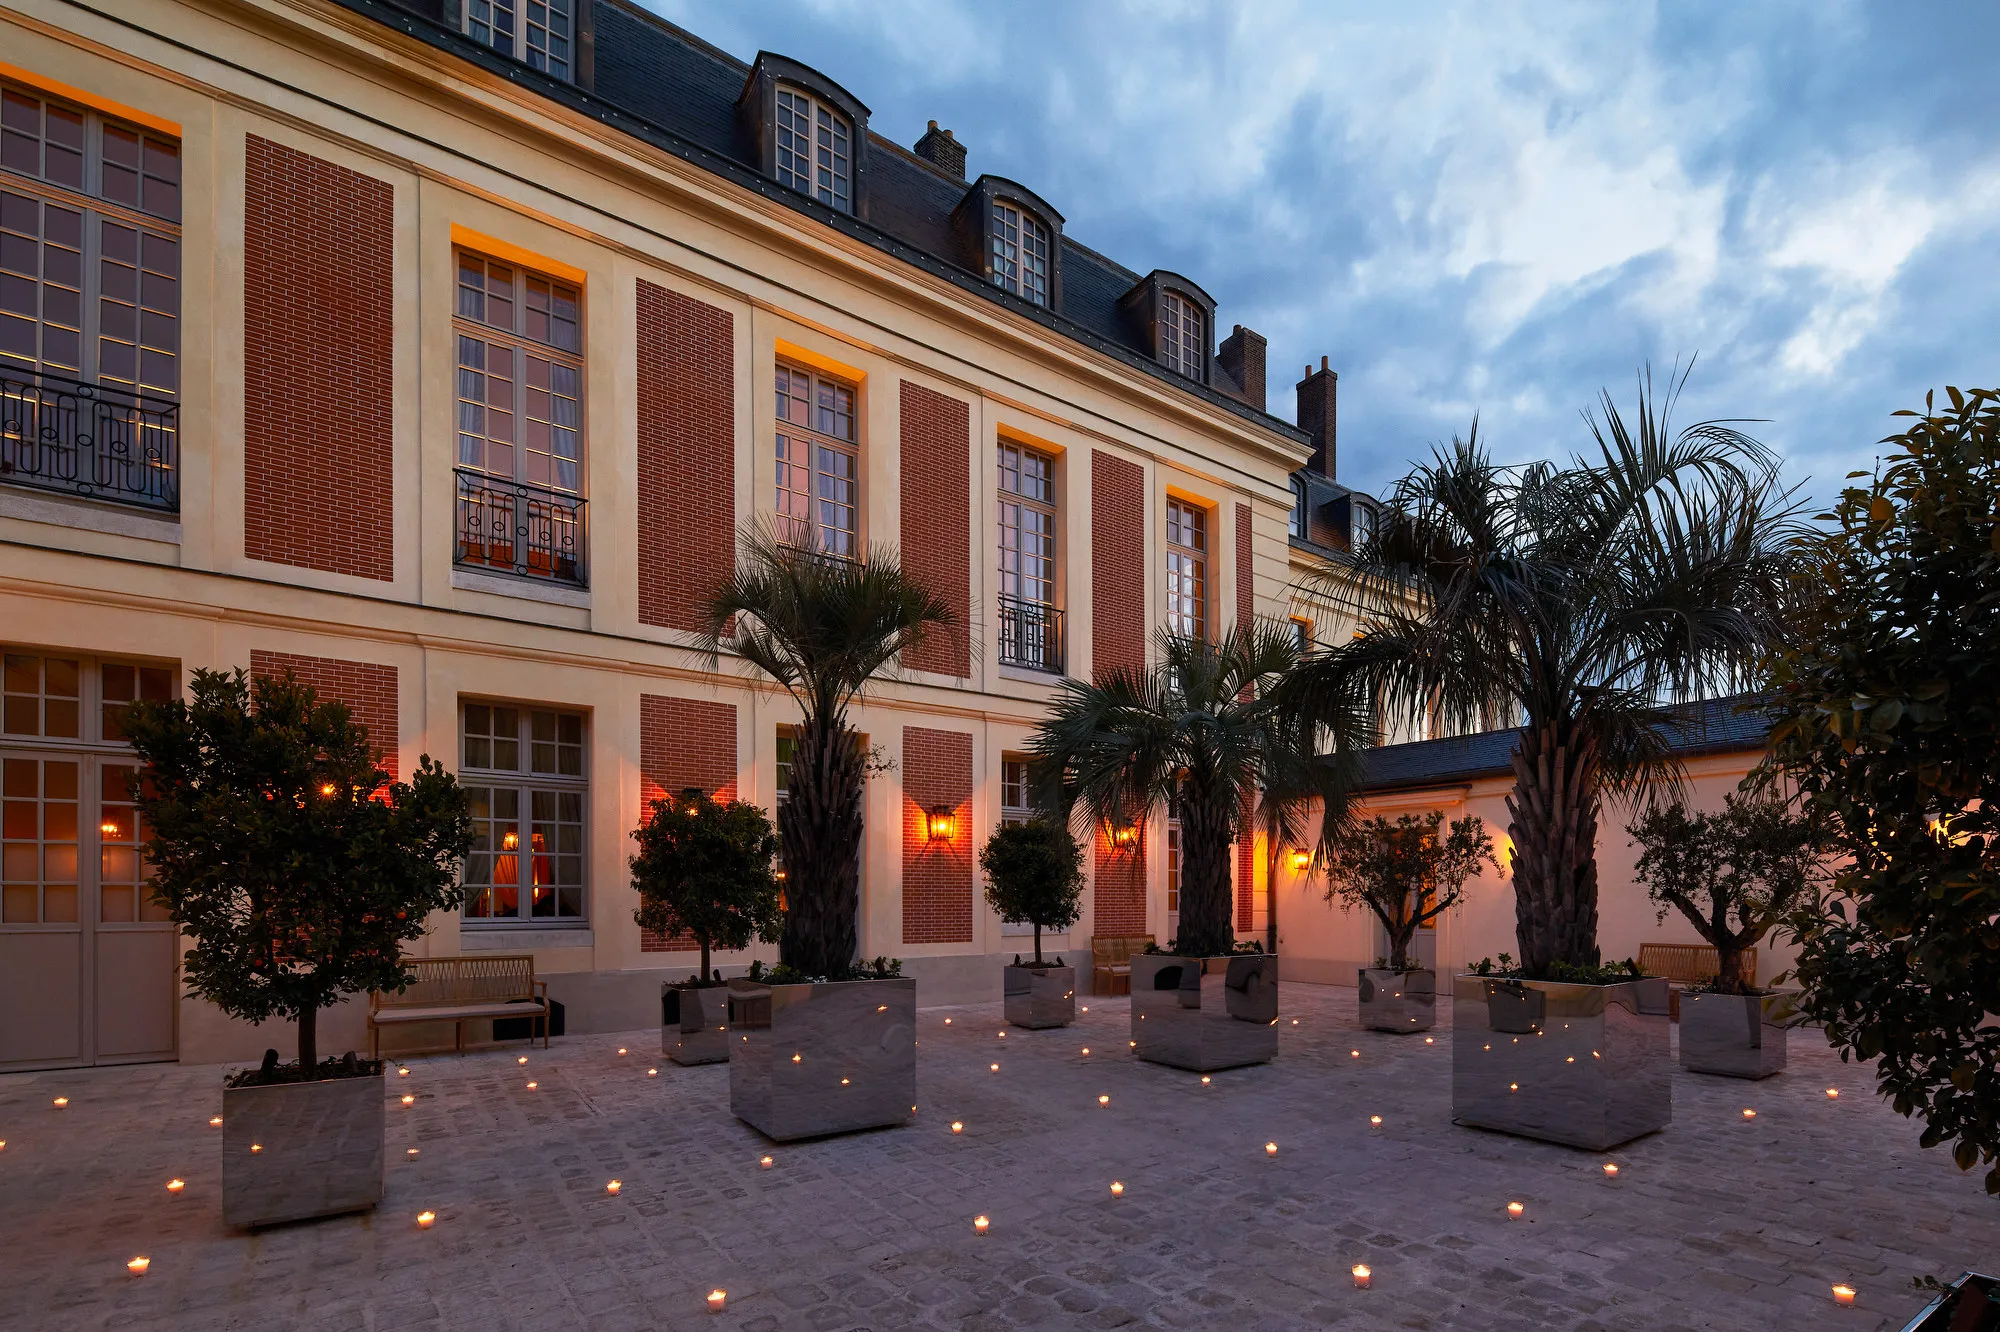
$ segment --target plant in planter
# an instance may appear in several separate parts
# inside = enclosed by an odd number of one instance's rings
[[[1412,962],[1409,951],[1418,930],[1432,923],[1463,899],[1466,882],[1485,864],[1500,868],[1492,853],[1492,841],[1477,816],[1452,821],[1447,830],[1441,811],[1421,817],[1405,814],[1393,822],[1382,815],[1337,831],[1322,844],[1330,883],[1326,900],[1368,909],[1386,931],[1390,954],[1359,974],[1359,1009],[1362,1026],[1383,1031],[1423,1031],[1435,1025],[1435,972]]]
[[[1105,826],[1129,826],[1174,801],[1181,829],[1180,923],[1175,956],[1144,955],[1132,958],[1133,1038],[1138,1056],[1182,1067],[1214,1069],[1267,1060],[1276,1053],[1277,962],[1274,953],[1233,955],[1231,841],[1249,833],[1258,801],[1284,806],[1297,817],[1316,804],[1338,825],[1366,728],[1360,707],[1333,708],[1323,693],[1318,722],[1334,736],[1334,751],[1317,758],[1306,741],[1315,731],[1296,724],[1277,699],[1277,685],[1299,660],[1292,630],[1261,621],[1212,640],[1163,632],[1156,640],[1156,665],[1147,672],[1115,671],[1093,683],[1066,681],[1034,739],[1034,777],[1045,806]]]
[[[459,869],[474,837],[467,797],[451,775],[426,754],[409,782],[396,782],[377,764],[366,732],[339,702],[325,702],[289,675],[276,680],[201,669],[193,674],[186,701],[138,702],[124,713],[123,728],[144,764],[133,784],[155,894],[190,942],[181,967],[190,991],[240,1020],[296,1020],[299,1062],[284,1067],[269,1053],[262,1068],[235,1075],[224,1089],[224,1218],[232,1225],[258,1225],[368,1207],[380,1200],[383,1182],[383,1097],[379,1062],[318,1059],[316,1015],[346,994],[403,988],[410,978],[400,947],[422,936],[428,914],[460,905]]]
[[[1759,989],[1741,966],[1747,951],[1801,906],[1816,901],[1826,877],[1820,852],[1823,839],[1814,816],[1773,798],[1728,795],[1722,812],[1690,812],[1680,803],[1655,807],[1627,826],[1628,833],[1641,850],[1633,876],[1660,906],[1659,919],[1676,909],[1717,952],[1718,976],[1710,986],[1686,991],[1680,999],[1680,1064],[1691,1071],[1758,1078],[1779,1072],[1786,1064],[1786,1029],[1796,1021],[1795,996]]]
[[[1391,722],[1469,733],[1519,718],[1508,807],[1520,977],[1454,981],[1454,1102],[1458,1121],[1600,1147],[1665,1125],[1671,1117],[1667,1022],[1651,1022],[1651,999],[1623,982],[1587,994],[1573,981],[1545,996],[1551,1022],[1611,1034],[1612,1046],[1536,1040],[1543,1066],[1508,1068],[1515,1042],[1487,1041],[1484,1016],[1491,987],[1535,988],[1598,966],[1598,823],[1606,798],[1652,800],[1683,780],[1673,740],[1691,725],[1688,705],[1741,687],[1775,636],[1795,555],[1796,509],[1768,450],[1725,422],[1707,421],[1676,432],[1669,423],[1683,374],[1659,396],[1642,380],[1637,419],[1627,424],[1607,392],[1589,419],[1593,448],[1565,463],[1495,464],[1476,434],[1439,450],[1398,484],[1388,510],[1356,557],[1368,617],[1356,639],[1301,666],[1288,689],[1309,719],[1325,693],[1338,705],[1360,687]]]
[[[986,897],[1001,919],[1010,923],[1027,922],[1034,927],[1034,962],[1024,966],[1018,960],[1003,973],[1003,994],[1007,1022],[1031,1028],[1059,1027],[1074,1021],[1076,968],[1043,962],[1042,930],[1065,931],[1079,918],[1084,852],[1062,821],[1039,818],[995,829],[980,852],[980,865],[987,878]]]
[[[863,794],[869,754],[848,713],[866,686],[953,618],[949,607],[901,569],[893,549],[873,548],[858,562],[791,545],[770,529],[747,532],[739,568],[707,601],[705,638],[716,658],[726,649],[785,688],[800,708],[787,794],[777,822],[787,878],[785,923],[779,942],[781,963],[791,974],[818,979],[802,983],[735,982],[730,1004],[732,1109],[773,1138],[795,1138],[907,1121],[915,1102],[914,979],[875,979],[857,966]]]
[[[657,798],[634,835],[639,849],[628,863],[641,901],[633,914],[640,927],[662,934],[691,936],[699,948],[699,971],[684,984],[663,986],[663,1051],[680,1064],[719,1062],[728,1058],[726,1009],[711,967],[713,949],[741,950],[755,938],[775,943],[781,927],[780,890],[773,866],[778,842],[763,808],[741,801],[720,802],[691,787],[677,799]]]

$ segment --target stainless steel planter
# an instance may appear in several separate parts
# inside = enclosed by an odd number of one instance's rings
[[[223,1093],[223,1220],[230,1226],[253,1227],[372,1208],[382,1199],[384,1185],[385,1086],[380,1075],[258,1087],[226,1088]]]
[[[1671,1063],[1666,981],[1649,979],[1606,985],[1500,980],[1461,974],[1453,982],[1453,1119],[1457,1123],[1600,1151],[1663,1128],[1671,1121]]]
[[[737,1116],[773,1140],[787,1141],[909,1122],[917,1102],[915,1043],[916,983],[914,979],[771,985],[739,979],[730,982],[728,997],[731,1109]]]
[[[1175,1067],[1205,1072],[1264,1062],[1274,1057],[1278,1048],[1278,968],[1275,954],[1245,954],[1192,958],[1160,954],[1136,954],[1131,957],[1132,1031],[1135,1053],[1142,1059]]]
[[[727,988],[669,983],[662,985],[662,1053],[681,1066],[725,1062],[729,1057],[727,1014]]]
[[[1047,1029],[1069,1025],[1075,1018],[1076,970],[1069,966],[1036,966],[1024,964],[1003,967],[1003,989],[1005,1018],[1008,1023],[1032,1029]]]
[[[1364,1029],[1397,1032],[1419,1032],[1431,1029],[1435,1025],[1436,972],[1421,969],[1401,972],[1366,968],[1359,970],[1359,1022]]]
[[[1797,1023],[1797,992],[1781,992],[1763,995],[1734,995],[1683,992],[1680,998],[1680,1064],[1688,1071],[1754,1079],[1768,1077],[1783,1070],[1787,1062],[1787,1028]]]

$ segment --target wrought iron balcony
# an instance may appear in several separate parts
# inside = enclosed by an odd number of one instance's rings
[[[1057,674],[1063,674],[1063,611],[1052,606],[1001,594],[999,601],[999,659],[1001,664]]]
[[[586,587],[585,501],[582,497],[457,468],[456,564],[540,581]]]
[[[0,483],[128,505],[165,513],[178,513],[178,403],[171,399],[139,393],[109,385],[87,383],[0,363]]]

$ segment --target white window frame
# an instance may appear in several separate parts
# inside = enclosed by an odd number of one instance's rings
[[[457,720],[460,784],[473,791],[515,793],[515,824],[526,826],[529,844],[508,846],[475,845],[465,865],[466,903],[461,909],[461,927],[470,931],[586,929],[591,923],[591,717],[576,707],[469,696],[460,699]],[[518,748],[514,767],[479,766],[470,761],[474,736],[468,733],[469,712],[476,708],[514,711],[516,718],[513,742]],[[510,885],[516,890],[515,914],[507,916],[473,913],[482,893]],[[555,847],[534,847],[535,796],[550,795],[551,823],[559,838]],[[562,913],[561,863],[572,858],[578,869],[576,913]],[[534,913],[538,860],[546,856],[550,862],[551,913]],[[577,772],[561,773],[562,750],[573,746],[562,738],[562,720],[577,719]],[[554,718],[553,740],[538,741],[533,721],[538,713]],[[554,768],[537,771],[535,749],[540,742],[553,745]],[[505,821],[491,794],[484,819],[475,813],[475,823],[497,826]],[[504,886],[497,873],[500,862],[510,856],[515,860],[514,883]],[[564,851],[559,836],[565,823],[577,827],[576,850]],[[561,819],[563,796],[575,796],[577,819]],[[497,717],[484,734],[492,739],[492,756],[505,740],[497,731]],[[481,855],[494,862],[485,877],[476,877],[474,871]],[[529,884],[521,884],[520,863],[527,860]],[[518,894],[523,885],[531,889],[526,899]]]
[[[472,40],[561,80],[571,81],[576,47],[574,5],[590,0],[465,0],[462,10],[462,29]]]
[[[1169,631],[1183,637],[1202,638],[1207,634],[1208,560],[1211,534],[1208,510],[1194,502],[1168,497],[1163,536],[1166,560],[1166,620]]]
[[[1162,290],[1160,294],[1159,337],[1161,359],[1169,369],[1197,381],[1205,380],[1207,356],[1207,319],[1204,309],[1191,298],[1173,290]]]
[[[1050,302],[1052,243],[1051,232],[1034,213],[1006,200],[994,200],[992,207],[991,263],[993,284],[1046,308]]]
[[[780,184],[805,194],[842,213],[852,213],[854,142],[853,125],[847,116],[827,102],[802,89],[784,84],[775,90],[775,172]]]

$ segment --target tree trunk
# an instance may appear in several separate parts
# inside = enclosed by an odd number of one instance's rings
[[[1041,934],[1041,927],[1039,922],[1035,922],[1033,928],[1034,952],[1035,963],[1038,967],[1043,964]]]
[[[1183,956],[1210,956],[1231,953],[1234,942],[1229,845],[1237,811],[1233,802],[1225,797],[1202,798],[1191,794],[1183,799],[1181,810],[1182,852],[1178,949]]]
[[[299,1060],[302,1078],[306,1080],[316,1079],[318,1063],[316,1033],[317,1007],[308,1006],[302,1009],[298,1018],[298,1038]]]
[[[780,820],[780,834],[787,871],[787,914],[780,946],[781,960],[789,966],[812,975],[843,976],[856,961],[858,943],[859,867],[862,832],[863,757],[856,734],[840,719],[827,722],[810,719],[797,732],[788,795]]]
[[[1525,975],[1542,979],[1556,960],[1577,967],[1598,965],[1597,920],[1598,882],[1595,855],[1599,801],[1597,757],[1591,740],[1577,733],[1572,718],[1528,726],[1512,759],[1516,782],[1508,799],[1517,913],[1517,942]]]
[[[709,938],[704,936],[699,939],[700,955],[700,964],[697,979],[700,983],[706,984],[710,981],[711,963],[711,950]]]

